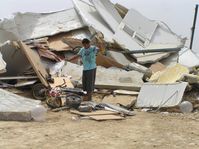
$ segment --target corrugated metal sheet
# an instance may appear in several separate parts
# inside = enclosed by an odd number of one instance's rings
[[[122,18],[118,12],[115,8],[113,4],[114,3],[112,3],[108,0],[91,0],[98,12],[103,18],[112,30],[114,33],[115,31],[121,22],[122,20]]]
[[[88,26],[93,28],[97,31],[103,32],[105,40],[108,41],[113,42],[113,33],[107,24],[100,15],[97,11],[95,7],[86,2],[82,0],[73,0],[73,1],[75,8],[78,12],[82,18],[85,24]]]
[[[182,100],[183,95],[186,87],[188,84],[187,82],[182,82],[182,83],[164,84],[157,84],[145,83],[142,87],[138,97],[136,106],[140,108],[157,107],[172,107],[178,105]]]
[[[74,8],[70,9],[57,12],[49,13],[17,13],[14,17],[14,18],[9,20],[7,19],[1,22],[0,25],[0,29],[1,29],[12,32],[13,33],[21,40],[25,40],[29,39],[38,38],[46,36],[51,36],[57,34],[57,33],[66,32],[84,27],[85,26],[81,19],[77,13]]]

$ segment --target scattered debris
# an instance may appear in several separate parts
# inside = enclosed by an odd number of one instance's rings
[[[161,109],[164,108],[185,113],[188,113],[198,108],[199,110],[199,102],[184,100],[183,94],[185,98],[190,92],[199,87],[199,58],[194,52],[184,46],[186,39],[179,36],[172,31],[164,22],[158,21],[153,21],[147,18],[134,9],[128,9],[119,4],[114,4],[109,0],[91,0],[88,2],[81,0],[73,0],[74,8],[52,13],[16,13],[12,19],[6,19],[0,22],[0,87],[7,89],[31,88],[33,97],[38,100],[46,100],[46,104],[55,112],[63,110],[75,108],[75,110],[70,110],[71,113],[76,114],[86,119],[87,118],[99,121],[104,120],[122,120],[126,116],[134,116],[133,108],[147,108],[148,112],[155,108]],[[83,38],[89,38],[92,44],[102,49],[96,58],[97,70],[95,88],[95,94],[103,94],[103,99],[100,103],[90,102],[86,103],[82,101],[83,97],[86,93],[81,90],[82,85],[81,76],[83,70],[81,59],[75,60],[71,62],[66,62],[66,59],[78,53],[82,46],[81,42]],[[17,120],[30,121],[32,118],[38,121],[42,121],[46,112],[45,108],[41,106],[39,101],[35,101],[15,95],[3,90],[0,90],[2,94],[1,106],[7,110],[0,112],[1,120]]]
[[[105,96],[103,100],[102,101],[102,102],[111,104],[115,105],[119,105],[124,107],[128,109],[133,109],[134,106],[137,101],[137,94],[136,96],[118,95],[112,96],[114,95],[107,95],[109,96]]]

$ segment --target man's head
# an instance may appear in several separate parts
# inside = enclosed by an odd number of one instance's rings
[[[82,40],[82,44],[85,49],[89,48],[90,46],[90,40],[86,38]]]

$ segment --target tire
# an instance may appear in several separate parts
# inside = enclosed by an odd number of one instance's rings
[[[37,100],[45,101],[46,99],[46,97],[47,93],[46,95],[47,89],[43,84],[39,83],[38,83],[36,84],[32,87],[32,93],[33,97]]]

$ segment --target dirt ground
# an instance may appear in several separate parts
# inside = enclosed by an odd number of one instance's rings
[[[136,112],[138,115],[119,121],[110,121],[98,122],[91,120],[72,120],[73,115],[66,111],[56,113],[50,112],[47,113],[47,118],[45,122],[0,122],[0,148],[3,149],[52,149],[119,149],[149,149],[153,148],[164,149],[188,149],[199,148],[199,114],[191,114],[187,115],[177,114],[157,114],[142,112]]]

